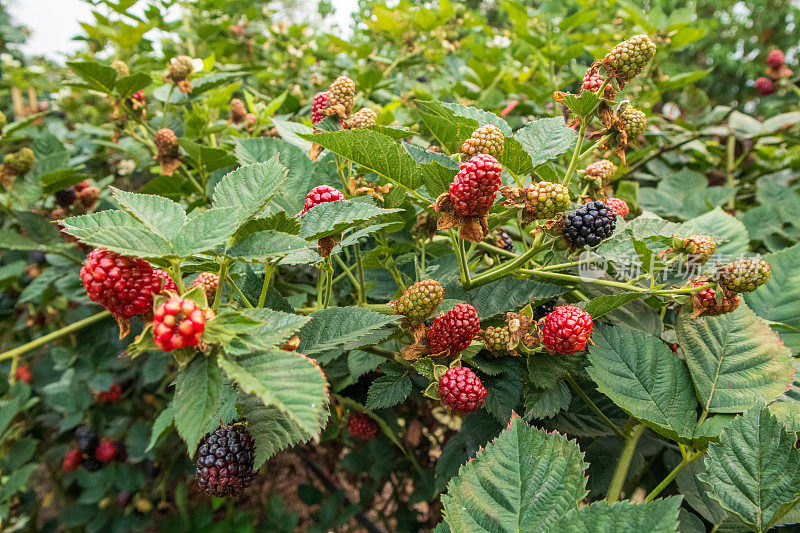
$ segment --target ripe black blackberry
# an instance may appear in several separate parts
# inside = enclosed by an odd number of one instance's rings
[[[587,246],[593,247],[598,245],[605,239],[611,236],[615,228],[616,220],[616,213],[602,202],[594,201],[581,206],[573,212],[567,215],[564,224],[564,237],[570,245],[576,248]]]
[[[64,189],[57,191],[54,195],[54,200],[57,205],[63,208],[67,208],[71,206],[75,201],[77,197],[76,192],[74,188],[70,187],[71,188]]]
[[[514,244],[512,238],[505,232],[501,232],[496,241],[496,245],[501,248],[505,249],[505,250],[510,252],[514,252],[515,250]]]
[[[537,306],[533,310],[533,319],[538,320],[542,318],[551,312],[554,311],[558,300],[554,299]]]
[[[91,429],[82,425],[75,430],[75,437],[78,449],[82,452],[85,453],[93,454],[99,443],[98,435]]]
[[[253,469],[254,459],[254,443],[248,430],[243,425],[234,425],[221,427],[203,439],[197,451],[196,474],[199,485],[207,494],[218,497],[237,496],[241,494],[254,477]]]
[[[95,472],[99,470],[103,467],[103,463],[101,462],[93,456],[90,456],[83,461],[82,464],[89,472]]]

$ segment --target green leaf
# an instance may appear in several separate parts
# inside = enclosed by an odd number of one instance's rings
[[[598,386],[598,390],[608,396],[619,406],[657,432],[671,439],[688,441],[692,438],[697,419],[697,401],[692,392],[689,374],[682,361],[659,339],[639,331],[599,325],[591,332],[594,345],[589,348],[588,359],[591,365],[587,369],[588,374]]]
[[[152,82],[152,77],[142,72],[137,72],[117,80],[115,85],[116,93],[123,99],[138,91],[148,87]]]
[[[206,322],[203,332],[203,341],[209,344],[225,344],[236,338],[242,334],[264,325],[262,321],[245,315],[239,312],[231,310],[223,311],[211,320]]]
[[[264,263],[269,259],[284,256],[294,251],[312,247],[311,243],[297,236],[277,231],[260,231],[249,235],[244,239],[236,243],[227,251],[227,255],[234,257],[241,261]]]
[[[154,421],[149,443],[145,451],[153,449],[160,437],[167,429],[173,425],[175,410],[174,404],[172,402],[167,405],[167,407],[161,411]]]
[[[773,403],[768,406],[770,413],[777,418],[787,431],[794,432],[800,432],[800,402],[792,401],[794,402],[777,402]]]
[[[76,74],[86,82],[85,87],[89,89],[109,94],[113,92],[117,74],[116,70],[108,66],[102,65],[100,63],[89,61],[68,61],[67,66]]]
[[[595,110],[600,102],[600,98],[592,92],[587,90],[581,90],[580,95],[568,94],[570,93],[564,94],[561,103],[568,107],[575,115],[582,117],[586,117],[594,113]]]
[[[180,257],[185,257],[210,250],[227,242],[241,224],[240,211],[232,207],[217,207],[201,212],[196,211],[190,214],[186,224],[174,239],[174,251]]]
[[[711,487],[702,481],[701,477],[705,475],[705,470],[704,461],[698,460],[688,464],[681,470],[676,478],[676,484],[685,501],[705,519],[713,525],[717,525],[723,523],[728,516],[727,512],[710,495]]]
[[[526,527],[543,528],[550,524],[570,510],[577,508],[577,503],[587,495],[584,457],[576,443],[558,434],[553,434],[530,427],[516,417],[506,429],[471,461],[461,467],[458,476],[450,481],[447,494],[441,497],[444,508],[444,519],[454,533],[497,532],[517,532]]]
[[[632,292],[628,293],[622,293],[599,296],[589,301],[584,309],[595,320],[619,307],[624,305],[643,296],[642,292]]]
[[[800,330],[800,314],[797,310],[800,299],[800,271],[797,267],[800,262],[800,243],[774,253],[766,254],[763,259],[769,264],[772,271],[771,279],[755,291],[744,295],[745,302],[760,316],[770,321],[783,323],[795,328],[795,331],[783,329],[777,330],[778,335],[794,353],[800,352]]]
[[[569,388],[563,381],[558,381],[555,386],[545,390],[527,387],[525,391],[525,420],[551,418],[561,411],[568,409],[572,398]]]
[[[348,350],[379,343],[391,333],[391,327],[398,322],[399,316],[385,315],[360,307],[334,307],[312,313],[312,320],[300,330],[301,343],[298,349],[302,352],[311,355],[321,353],[336,348]]]
[[[245,354],[254,350],[261,350],[283,345],[290,337],[294,335],[306,324],[310,321],[312,317],[296,315],[264,308],[243,309],[241,313],[246,316],[260,321],[264,324],[246,334],[239,336],[230,344],[225,347],[227,354]]]
[[[186,216],[180,205],[166,198],[159,196],[128,192],[112,187],[113,195],[123,209],[145,225],[151,231],[169,241],[178,235],[186,222]]]
[[[504,315],[508,311],[515,311],[535,300],[550,299],[564,293],[566,289],[560,286],[522,279],[505,278],[500,280],[469,291],[464,291],[457,280],[452,283],[446,283],[445,291],[449,299],[460,300],[469,303],[475,307],[482,321],[498,315]]]
[[[12,496],[23,489],[28,483],[31,476],[38,468],[38,464],[27,464],[8,473],[8,477],[4,479],[3,483],[0,487],[0,502],[5,502]]]
[[[656,188],[644,187],[640,188],[639,200],[641,208],[666,216],[674,216],[684,219],[701,216],[715,207],[720,206],[733,197],[735,189],[728,187],[709,187],[706,176],[688,168],[684,167],[680,171],[663,178],[659,181]]]
[[[176,429],[186,443],[190,457],[194,456],[197,447],[205,432],[205,428],[208,420],[215,412],[220,393],[221,383],[221,374],[216,364],[215,357],[198,354],[185,369],[178,374],[174,399],[174,421]]]
[[[265,405],[273,405],[284,413],[305,432],[317,436],[325,420],[328,384],[322,371],[315,361],[302,354],[274,349],[253,352],[236,358],[222,355],[219,359],[219,364],[230,378],[238,382],[242,390],[255,395],[262,400]]]
[[[329,202],[317,205],[301,216],[301,225],[300,236],[308,240],[315,240],[338,233],[349,227],[385,214],[403,211],[399,209],[387,209],[378,207],[372,204],[361,201],[347,200]]]
[[[523,382],[518,359],[508,358],[502,361],[503,372],[497,375],[485,377],[482,381],[487,390],[487,394],[484,404],[484,408],[504,424],[508,423],[517,409],[522,397]]]
[[[556,158],[574,146],[578,135],[576,131],[568,127],[561,117],[537,119],[528,123],[525,127],[517,131],[514,136],[531,159],[533,168]]]
[[[710,443],[705,461],[706,473],[699,478],[711,487],[709,495],[720,503],[723,507],[759,532],[767,530],[800,499],[800,451],[794,447],[796,436],[788,433],[763,405],[759,404],[751,408],[743,415],[736,418],[722,434],[719,443]]]
[[[716,209],[698,217],[687,221],[682,226],[682,235],[688,235],[693,233],[711,235],[718,242],[717,255],[728,256],[731,260],[749,252],[749,238],[747,230],[739,220],[717,207]]]
[[[580,508],[571,510],[545,531],[554,533],[564,532],[577,533],[607,533],[628,532],[675,533],[678,527],[678,516],[682,498],[678,496],[673,496],[668,498],[656,500],[650,503],[633,503],[629,501],[610,503],[603,501],[595,502]]]
[[[400,403],[406,399],[410,393],[412,388],[411,380],[406,373],[387,370],[385,375],[375,380],[370,387],[368,393],[365,408],[370,411],[377,409],[392,407]]]
[[[705,410],[714,413],[741,413],[759,400],[772,401],[783,393],[793,374],[791,353],[764,321],[743,304],[736,311],[717,317],[702,317],[691,319],[690,313],[685,311],[680,314],[676,326],[678,341],[683,349],[697,394]]]
[[[266,461],[278,452],[296,444],[308,441],[316,435],[305,432],[287,415],[274,406],[267,406],[257,397],[253,395],[247,395],[239,401],[239,411],[242,417],[246,419],[248,428],[254,440],[255,450],[254,470],[260,469]]]
[[[264,163],[256,163],[244,166],[226,175],[215,187],[213,195],[213,207],[233,207],[239,210],[239,221],[240,225],[259,214],[266,205],[279,190],[287,178],[287,170],[278,162],[277,156]]]
[[[150,231],[146,226],[124,211],[107,210],[90,214],[67,218],[60,222],[66,233],[75,237],[81,242],[97,247],[102,247],[121,254],[145,258],[157,258],[173,255],[173,251],[168,241]]]

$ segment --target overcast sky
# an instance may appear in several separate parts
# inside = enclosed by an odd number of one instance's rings
[[[23,51],[29,54],[44,55],[53,59],[62,59],[64,55],[76,50],[82,45],[79,41],[71,41],[72,37],[82,32],[79,22],[91,21],[91,6],[81,0],[10,0],[8,8],[15,22],[28,26],[33,33],[22,47]],[[357,6],[357,0],[332,0],[336,12],[331,22],[345,28],[349,26],[350,15]]]

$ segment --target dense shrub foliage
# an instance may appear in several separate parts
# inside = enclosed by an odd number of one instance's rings
[[[8,530],[477,531],[763,531],[800,524],[800,407],[794,360],[800,351],[800,159],[795,8],[776,3],[653,1],[642,9],[632,2],[362,2],[348,35],[322,29],[329,2],[306,20],[288,18],[303,2],[101,0],[80,37],[86,46],[63,66],[17,52],[26,34],[0,9],[0,246],[0,467],[0,526]]]

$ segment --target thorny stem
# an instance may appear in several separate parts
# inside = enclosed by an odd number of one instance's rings
[[[613,134],[607,134],[602,137],[594,144],[589,148],[580,154],[579,159],[579,163],[586,159],[588,157],[596,150],[605,143],[611,138]]]
[[[603,413],[579,385],[575,380],[572,375],[566,375],[566,381],[601,421],[605,425],[621,439],[626,439],[626,434]]]
[[[628,291],[633,291],[656,295],[691,294],[712,287],[712,283],[696,287],[687,287],[672,289],[659,289],[653,290],[631,285],[625,283],[599,279],[586,278],[574,275],[564,274],[541,270],[520,269],[519,273],[533,277],[537,277],[572,282],[589,283],[624,289]],[[554,268],[559,265],[553,265]]]
[[[683,468],[704,455],[705,451],[701,450],[683,458],[681,462],[655,487],[646,497],[644,501],[645,503],[650,502],[668,486],[680,472]]]
[[[64,327],[58,330],[45,335],[18,347],[0,354],[0,361],[12,358],[44,345],[50,342],[68,334],[79,330],[112,315],[109,311],[104,310],[96,314]]]
[[[622,491],[638,441],[646,429],[644,425],[636,423],[630,430],[625,440],[622,452],[620,456],[605,499],[609,502],[614,502],[618,500]]]

